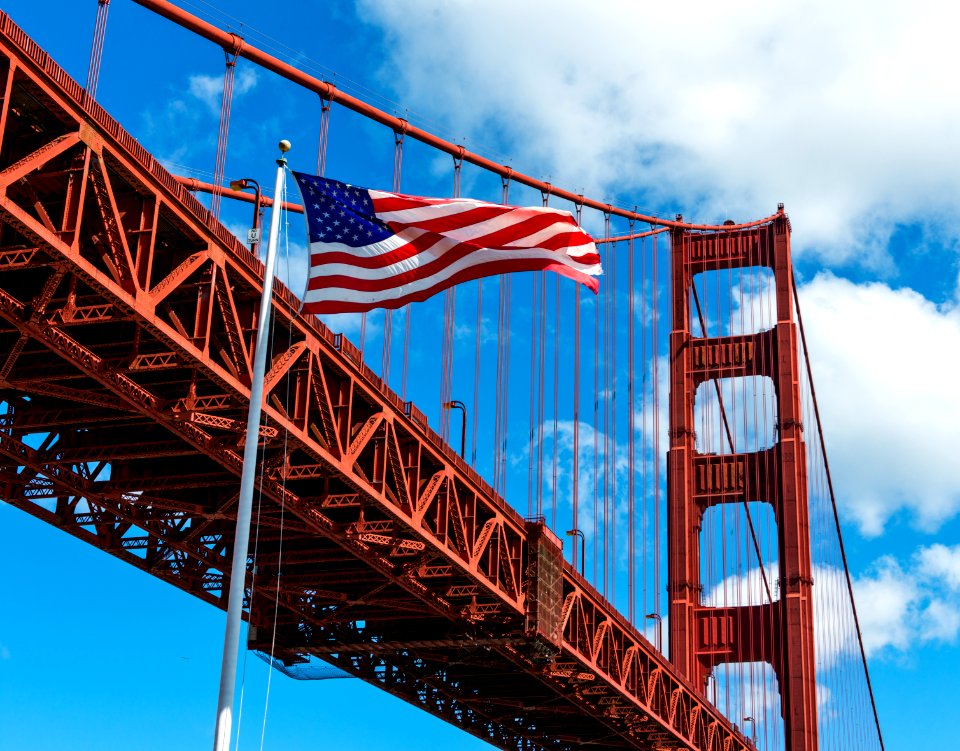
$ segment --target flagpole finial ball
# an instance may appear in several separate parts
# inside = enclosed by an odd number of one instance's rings
[[[280,151],[284,153],[288,152],[292,148],[291,141],[284,139],[279,142],[278,146]]]

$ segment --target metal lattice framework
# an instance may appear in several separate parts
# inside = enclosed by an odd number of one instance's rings
[[[265,386],[261,527],[256,556],[249,560],[248,611],[254,648],[277,626],[277,658],[289,665],[314,654],[502,748],[557,749],[580,745],[736,751],[751,744],[562,558],[559,541],[540,523],[523,520],[430,431],[421,412],[384,387],[349,342],[311,318],[297,318],[295,297],[278,284],[271,337],[273,354]],[[223,607],[235,519],[242,436],[263,267],[237,240],[4,14],[0,13],[0,353],[0,397],[8,406],[0,434],[0,492],[7,502],[212,604]]]

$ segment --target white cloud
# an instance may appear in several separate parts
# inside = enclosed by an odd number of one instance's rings
[[[223,87],[223,75],[215,75],[195,74],[189,76],[187,90],[189,94],[202,103],[215,115],[219,117]],[[258,80],[258,75],[255,68],[238,66],[234,74],[234,81],[233,96],[237,97],[246,94],[254,88]]]
[[[211,118],[215,122],[219,120],[223,87],[223,73],[216,75],[195,74],[188,76],[186,86],[178,82],[178,89],[173,92],[164,106],[146,110],[142,114],[141,137],[161,162],[175,174],[187,174],[210,182],[212,173],[196,167],[201,155],[216,146],[217,128],[211,128]],[[255,68],[240,66],[235,73],[233,102],[251,91],[257,84],[259,76]]]
[[[957,608],[942,601],[934,600],[923,611],[923,621],[920,633],[921,640],[931,640],[949,642],[954,640],[960,627],[960,612]]]
[[[861,605],[858,613],[866,652],[871,655],[887,647],[903,651],[909,648],[915,630],[911,625],[916,621],[920,594],[913,577],[903,570],[893,558],[886,557],[875,563],[873,572],[856,580],[855,596]]]
[[[823,273],[799,289],[818,396],[838,500],[845,515],[855,520],[864,534],[879,535],[890,518],[904,511],[915,526],[930,532],[960,511],[960,464],[956,460],[956,446],[960,444],[960,423],[951,417],[960,413],[960,392],[954,386],[950,374],[960,372],[960,309],[937,306],[909,288],[896,290],[880,283],[859,285]]]
[[[924,576],[942,581],[952,590],[960,590],[960,545],[950,547],[937,543],[922,550],[919,557],[921,570]]]
[[[765,581],[760,568],[754,566],[744,574],[733,574],[728,576],[707,591],[702,598],[702,602],[705,606],[716,607],[726,607],[743,606],[768,602]],[[766,583],[772,583],[777,580],[776,561],[765,563],[766,577]],[[774,600],[780,599],[778,593],[774,592]]]
[[[960,187],[960,143],[952,136],[960,124],[960,99],[945,95],[960,64],[960,49],[953,41],[958,9],[932,0],[879,4],[867,1],[763,4],[755,0],[653,5],[614,0],[586,8],[580,3],[541,0],[438,3],[434,0],[364,0],[362,10],[386,29],[389,60],[383,71],[409,106],[427,118],[443,118],[447,130],[467,136],[475,150],[506,150],[515,155],[514,166],[598,197],[617,191],[689,208],[694,203],[698,218],[754,218],[784,200],[802,234],[799,242],[831,259],[888,265],[885,246],[896,222],[913,221],[939,226],[946,237],[954,234],[960,213],[953,198]]]
[[[855,580],[854,586],[866,654],[908,652],[926,642],[954,643],[960,630],[960,594],[948,579],[943,579],[939,566],[944,550],[955,555],[960,551],[960,547],[950,550],[941,545],[919,548],[906,566],[889,556],[879,559],[867,573]]]

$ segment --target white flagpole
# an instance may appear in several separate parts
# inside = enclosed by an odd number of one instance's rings
[[[240,491],[228,597],[228,607],[224,641],[214,744],[214,751],[229,751],[233,717],[232,716],[242,620],[242,612],[255,480],[266,361],[269,339],[274,271],[280,224],[281,195],[287,161],[283,155],[278,160],[270,227],[252,373],[251,391],[247,423]],[[290,141],[282,140],[279,144],[280,151],[284,154],[291,149]]]

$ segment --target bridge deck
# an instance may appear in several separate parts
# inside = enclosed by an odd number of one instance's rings
[[[563,560],[559,541],[540,523],[524,521],[428,427],[422,413],[382,385],[351,344],[312,317],[296,317],[297,300],[278,283],[263,427],[262,495],[254,593],[248,600],[252,647],[266,648],[276,624],[276,657],[289,666],[316,655],[502,748],[561,749],[583,744],[628,748],[746,749],[750,743],[680,677],[663,657]],[[0,397],[8,406],[0,434],[0,495],[11,504],[219,607],[225,607],[251,361],[263,266],[9,18],[0,12]]]

